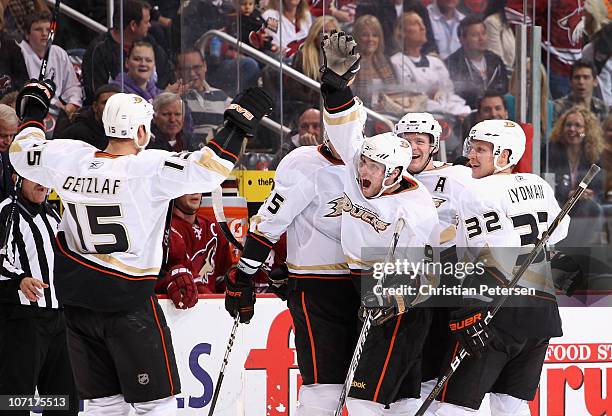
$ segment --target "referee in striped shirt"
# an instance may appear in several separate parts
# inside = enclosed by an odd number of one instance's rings
[[[0,244],[4,241],[5,233],[9,232],[6,257],[0,258],[0,395],[34,395],[36,387],[40,395],[56,395],[69,396],[69,411],[52,411],[44,410],[43,415],[77,415],[79,406],[66,343],[66,330],[63,311],[58,302],[54,287],[54,253],[55,237],[60,217],[45,200],[49,189],[23,178],[9,231],[6,227],[12,203],[10,197],[0,203]],[[29,411],[18,411],[0,412],[4,414],[29,416]],[[13,173],[13,182],[18,177]]]

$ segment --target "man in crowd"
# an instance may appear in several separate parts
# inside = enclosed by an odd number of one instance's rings
[[[4,104],[0,104],[0,200],[2,200],[11,194],[13,189],[13,183],[10,176],[10,165],[8,153],[9,146],[12,142],[14,137],[18,131],[19,121],[14,109]]]
[[[439,54],[441,59],[445,59],[458,49],[461,46],[459,42],[457,31],[460,22],[464,19],[464,15],[456,9],[460,0],[436,0],[428,5],[427,8],[432,26],[433,33]]]
[[[502,95],[494,91],[486,91],[479,101],[476,107],[477,111],[469,115],[464,121],[461,127],[461,138],[467,137],[471,128],[478,123],[485,120],[498,120],[509,119],[509,116],[506,103]]]
[[[120,92],[120,88],[114,85],[106,84],[97,89],[95,93],[95,99],[91,105],[84,108],[76,114],[74,122],[61,131],[54,133],[54,138],[64,138],[81,140],[94,146],[100,150],[104,150],[108,144],[108,139],[104,131],[104,127],[102,121],[102,116],[107,100],[113,95]]]
[[[206,82],[206,78],[207,65],[200,52],[195,49],[187,49],[178,54],[176,60],[177,78],[182,81],[184,88],[183,97],[190,111],[193,122],[193,135],[195,140],[204,144],[212,137],[214,130],[218,128],[223,122],[223,113],[230,100],[224,91],[212,87]]]
[[[301,146],[310,146],[322,144],[321,129],[321,114],[319,110],[314,108],[308,108],[300,114],[297,120],[298,132],[282,143],[280,157],[281,158],[293,150]]]
[[[147,34],[150,27],[150,5],[142,0],[125,0],[123,4],[123,34],[124,48],[121,52],[120,45],[121,34],[120,29],[120,8],[115,8],[113,19],[113,28],[108,32],[100,35],[89,45],[83,58],[82,67],[83,81],[86,97],[86,103],[92,102],[94,98],[94,93],[96,89],[114,79],[123,69],[120,64],[120,52],[127,60],[127,55],[134,41],[145,41],[153,45],[155,57],[155,68],[157,72],[157,86],[162,90],[172,81],[173,75],[170,61],[166,52]]]
[[[190,135],[186,134],[184,130],[184,104],[179,95],[174,93],[167,92],[159,95],[153,100],[154,115],[152,127],[152,139],[147,148],[179,152],[190,149]]]
[[[461,47],[446,59],[446,66],[451,69],[449,72],[457,94],[461,96],[472,109],[477,108],[479,98],[488,90],[503,94],[507,93],[508,85],[508,77],[506,69],[500,57],[494,53],[487,50],[486,39],[486,28],[481,17],[471,14],[461,21],[458,28],[458,33]]]
[[[566,111],[576,105],[582,105],[589,109],[594,113],[602,124],[608,115],[608,108],[604,101],[592,95],[597,83],[597,72],[595,66],[578,60],[570,69],[570,81],[571,91],[568,95],[558,99],[553,102],[554,108],[554,120],[556,120]]]
[[[9,230],[4,227],[13,207],[12,198],[7,198],[0,202],[0,241],[4,242],[4,237],[8,231],[7,250],[6,255],[0,255],[0,356],[0,391],[4,394],[33,396],[36,389],[40,395],[55,395],[68,396],[62,415],[78,415],[79,405],[68,353],[64,313],[57,300],[55,287],[54,258],[55,237],[60,218],[46,201],[49,189],[27,179],[23,179],[18,195],[12,221]],[[30,410],[8,412],[15,416],[29,416]],[[13,174],[12,181],[17,181],[17,175]]]

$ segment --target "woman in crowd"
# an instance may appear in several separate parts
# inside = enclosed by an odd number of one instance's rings
[[[153,77],[155,69],[155,57],[154,50],[151,44],[147,42],[140,41],[134,42],[125,63],[126,72],[118,74],[116,78],[110,83],[121,87],[123,77],[123,91],[126,93],[132,93],[141,96],[150,103],[157,95],[162,92],[155,84]]]
[[[400,51],[390,58],[397,78],[399,80],[405,94],[424,97],[422,108],[411,108],[410,111],[422,111],[446,113],[458,116],[464,116],[470,113],[470,108],[466,105],[464,100],[453,92],[454,88],[447,69],[442,61],[438,57],[431,55],[426,55],[421,51],[427,40],[425,25],[421,17],[415,12],[404,13],[398,20],[395,30],[395,37]]]
[[[267,7],[262,16],[266,24],[266,32],[271,38],[272,44],[278,45],[282,58],[290,61],[306,38],[308,34],[311,24],[311,17],[307,0],[273,0],[269,0]],[[280,2],[282,1],[282,10]]]
[[[549,141],[547,155],[545,146],[542,150],[542,159],[548,158],[547,164],[542,163],[543,169],[555,175],[555,195],[560,204],[564,203],[586,173],[593,162],[600,165],[605,146],[602,130],[594,114],[582,106],[575,106],[563,114],[555,123]],[[572,211],[572,223],[564,245],[569,246],[576,244],[582,245],[586,242],[596,243],[600,241],[603,225],[602,210],[599,204],[603,196],[603,189],[604,175],[596,176]]]
[[[485,18],[484,22],[486,29],[486,39],[487,49],[501,57],[509,73],[513,71],[515,56],[515,37],[513,29],[509,24],[505,13],[506,0],[489,0],[485,13]]]
[[[388,59],[385,55],[385,42],[382,27],[379,21],[375,16],[369,15],[363,15],[356,20],[353,30],[353,36],[357,42],[361,59],[360,63],[361,67],[352,86],[355,95],[361,97],[367,107],[371,107],[375,110],[380,109],[381,96],[380,95],[382,91],[396,84],[397,84],[392,67]]]

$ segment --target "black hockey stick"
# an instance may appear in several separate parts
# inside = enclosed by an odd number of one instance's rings
[[[13,223],[13,219],[15,214],[17,203],[17,197],[20,190],[23,179],[21,176],[17,175],[16,181],[14,185],[13,193],[11,196],[11,200],[9,214],[5,224],[2,245],[0,249],[0,268],[4,263],[4,261],[8,253],[8,245],[9,237]]]
[[[599,166],[592,164],[589,170],[580,183],[578,187],[565,203],[559,213],[537,243],[524,262],[514,274],[512,279],[506,288],[512,289],[517,285],[522,276],[544,247],[558,226],[583,194],[592,180],[600,170]],[[440,378],[435,386],[416,413],[415,416],[422,416],[447,383],[449,379],[456,371],[461,362],[469,355],[466,350],[462,348],[451,363],[449,368],[444,375]],[[484,320],[485,324],[489,324],[491,320],[499,311],[509,296],[508,292],[503,292],[507,294],[502,295],[491,312],[488,312]]]
[[[219,374],[217,380],[209,411],[208,416],[212,416],[214,412],[218,398],[220,392],[226,366],[228,363],[229,355],[233,346],[233,345],[240,320],[239,314],[236,314],[228,343],[223,360]]]
[[[41,66],[38,80],[43,81],[46,74],[47,67],[51,48],[53,44],[54,37],[56,32],[57,24],[61,0],[56,0],[55,3],[50,23],[50,28],[48,36],[47,43],[44,56],[41,62]]]
[[[363,325],[352,357],[344,384],[340,395],[338,404],[334,416],[341,416],[348,392],[349,392],[355,373],[361,357],[366,340],[374,319],[372,310],[368,309],[364,318]],[[393,259],[399,238],[401,232],[405,225],[404,219],[400,218],[397,222],[387,256],[385,260],[389,264]]]

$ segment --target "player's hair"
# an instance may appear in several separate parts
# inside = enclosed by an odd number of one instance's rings
[[[31,30],[32,25],[37,22],[42,21],[50,22],[51,18],[51,14],[47,11],[40,11],[30,14],[26,15],[24,19],[22,29],[24,33],[29,34]]]
[[[311,18],[309,8],[307,0],[301,0],[297,7],[296,14],[296,26],[299,27],[303,23],[307,23]],[[279,15],[281,10],[280,6],[280,2],[285,0],[269,0],[266,10],[275,10],[279,12]]]
[[[183,110],[183,117],[184,115],[183,103],[181,98],[178,94],[170,92],[163,92],[155,97],[152,104],[155,114],[161,109],[167,105],[174,102],[179,101],[181,102],[181,107]]]
[[[5,104],[0,104],[0,119],[4,122],[12,122],[16,124],[19,124],[19,119],[14,109],[11,107]]]
[[[479,14],[470,14],[465,17],[460,23],[457,30],[458,37],[461,37],[465,35],[467,31],[470,26],[480,24],[484,25],[484,21],[483,17]]]
[[[551,143],[555,143],[564,144],[563,130],[567,117],[572,114],[579,114],[583,117],[585,124],[585,134],[583,142],[583,152],[585,157],[588,162],[593,163],[598,162],[605,148],[605,144],[603,136],[603,131],[595,115],[590,110],[583,106],[577,105],[568,110],[555,122],[549,139]]]
[[[138,24],[143,18],[143,9],[151,10],[151,5],[147,2],[142,0],[125,0],[123,3],[123,24],[124,30],[128,27],[131,21],[136,21]],[[119,29],[120,25],[120,7],[118,1],[115,1],[115,4],[113,16],[113,24],[114,28]]]
[[[596,78],[598,73],[596,67],[591,63],[586,62],[581,60],[577,60],[574,64],[573,63],[570,69],[570,79],[573,78],[574,74],[578,69],[585,68],[590,69],[592,74],[593,78]]]
[[[353,27],[353,36],[357,39],[365,29],[371,29],[379,38],[379,45],[372,59],[372,67],[376,70],[382,70],[389,65],[384,55],[385,41],[382,26],[379,20],[374,15],[363,15],[356,20]]]
[[[396,48],[400,51],[402,51],[404,46],[404,28],[406,19],[409,15],[413,14],[419,17],[426,28],[425,21],[421,15],[415,10],[405,10],[402,14],[397,20],[394,30],[394,40],[396,44]],[[427,32],[425,29],[426,35],[426,44],[427,40]]]
[[[329,23],[333,24],[335,30],[340,31],[340,27],[336,19],[331,16],[321,16],[315,19],[301,48],[302,54],[302,73],[312,79],[318,80],[320,76],[320,72],[319,69],[321,65],[320,58],[320,39],[322,36],[323,28]]]

